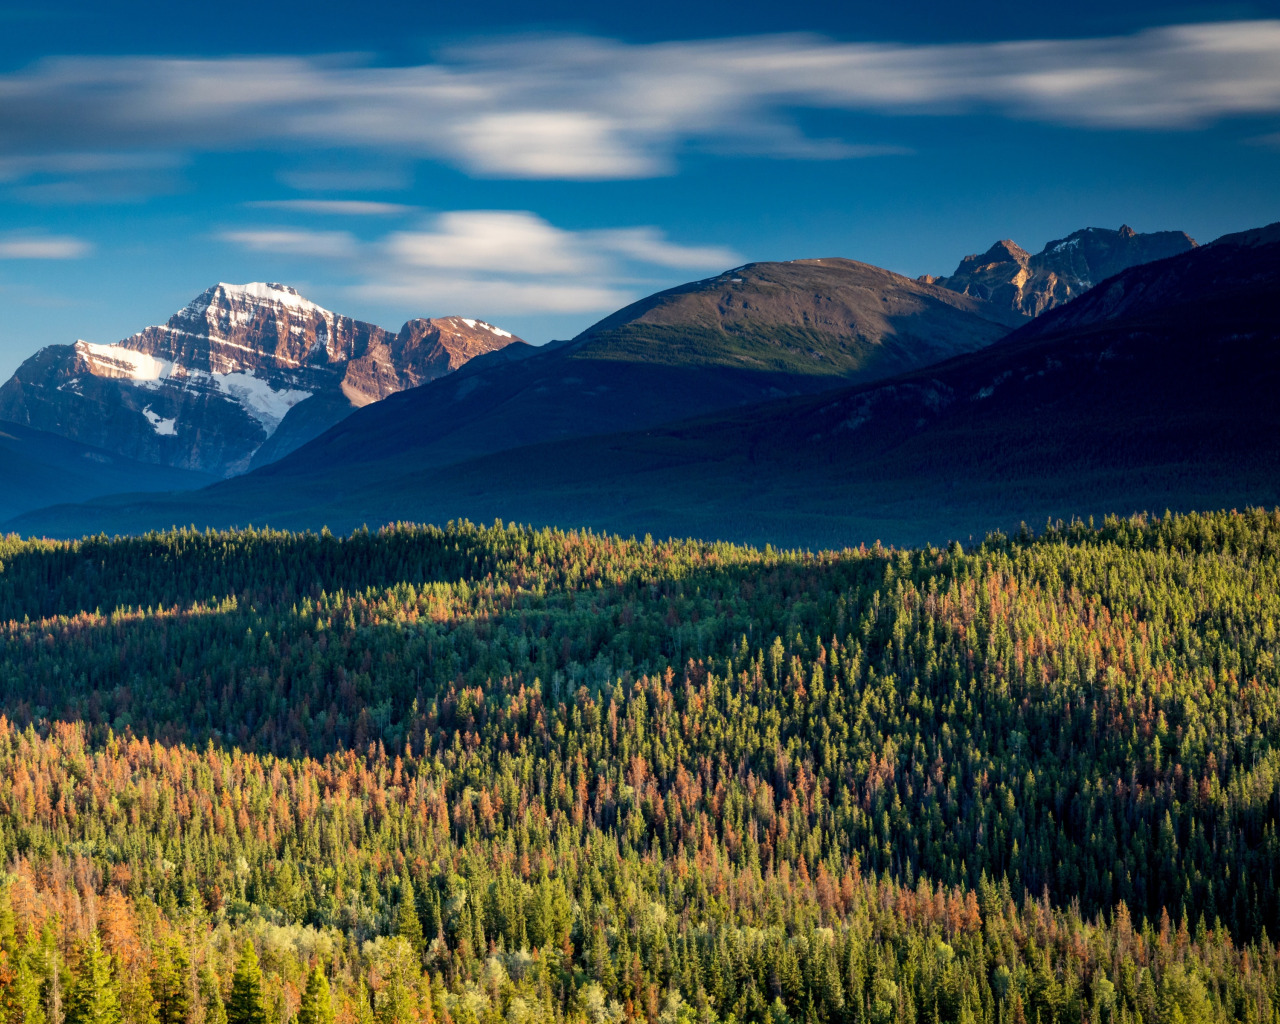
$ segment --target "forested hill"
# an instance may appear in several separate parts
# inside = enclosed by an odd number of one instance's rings
[[[970,547],[807,553],[462,524],[333,535],[179,532],[112,541],[0,543],[0,855],[9,869],[0,896],[0,1014],[6,1020],[243,1021],[422,1021],[441,1024],[808,1022],[1126,1022],[1274,1021],[1280,1004],[1280,675],[1280,510],[1063,524]],[[117,1017],[75,1016],[114,1001]]]

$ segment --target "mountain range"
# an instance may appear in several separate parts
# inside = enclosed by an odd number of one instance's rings
[[[906,544],[1072,514],[1267,503],[1279,500],[1275,405],[1279,236],[1271,228],[1223,239],[1127,269],[1034,319],[1002,302],[841,259],[752,264],[653,296],[602,320],[572,340],[537,348],[515,343],[475,358],[452,374],[369,405],[281,460],[191,495],[124,495],[20,516],[10,528],[67,535],[98,529],[126,531],[180,523],[350,527],[389,520],[504,519],[804,545],[839,544],[874,538]]]
[[[1169,231],[1141,234],[1126,225],[1117,230],[1089,227],[1048,243],[1037,255],[1031,255],[1009,238],[995,243],[985,253],[966,256],[950,277],[924,276],[921,280],[985,299],[1001,307],[1033,317],[1079,296],[1101,281],[1134,266],[1184,253],[1197,245],[1185,232]]]
[[[283,284],[218,284],[203,293],[161,325],[149,327],[116,344],[49,345],[25,361],[0,390],[0,419],[51,433],[136,461],[223,478],[278,458],[326,430],[355,409],[447,374],[474,356],[520,341],[510,333],[478,320],[455,317],[410,320],[396,333],[323,309]]]

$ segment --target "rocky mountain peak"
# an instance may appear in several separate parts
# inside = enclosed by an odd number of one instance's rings
[[[269,439],[271,455],[276,458],[328,428],[356,408],[448,373],[473,357],[518,341],[511,333],[479,320],[459,317],[410,321],[397,333],[326,310],[287,285],[275,282],[219,283],[197,296],[162,325],[149,327],[115,344],[77,343],[48,347],[26,361],[0,391],[0,419],[9,419],[142,461],[224,475],[244,471]]]
[[[990,263],[1012,261],[1024,265],[1030,258],[1030,254],[1011,239],[1005,239],[995,242],[986,253],[979,257],[969,256],[966,260],[979,260],[986,263]]]
[[[306,299],[295,288],[276,282],[253,282],[245,284],[235,284],[219,282],[194,299],[184,309],[188,311],[200,311],[211,306],[252,305],[275,305],[303,309],[322,309]]]
[[[935,284],[984,299],[1032,318],[1071,299],[1105,279],[1128,268],[1188,251],[1197,243],[1183,232],[1169,231],[1141,234],[1125,224],[1117,230],[1089,227],[1050,242],[1034,257],[1011,240],[998,241],[985,254],[966,256],[950,277],[930,279]]]

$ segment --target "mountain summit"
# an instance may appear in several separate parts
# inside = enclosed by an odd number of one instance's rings
[[[978,297],[962,298],[948,290],[916,281],[872,265],[843,257],[748,264],[716,276],[660,292],[623,308],[584,331],[572,343],[577,358],[632,360],[681,366],[713,364],[808,377],[879,377],[983,347],[1021,323],[1021,318]]]
[[[49,345],[25,361],[0,391],[0,417],[141,461],[228,476],[260,463],[264,455],[277,458],[325,430],[357,408],[444,375],[475,356],[520,341],[511,334],[479,320],[459,317],[409,320],[397,333],[326,310],[279,283],[216,284],[159,326],[152,326],[116,344]]]
[[[1182,231],[1169,231],[1141,234],[1124,224],[1120,229],[1085,228],[1050,242],[1034,257],[1011,240],[998,241],[984,253],[964,257],[951,277],[925,276],[922,281],[987,300],[1002,308],[1033,317],[1073,299],[1101,281],[1132,267],[1182,253],[1194,248],[1197,243]]]

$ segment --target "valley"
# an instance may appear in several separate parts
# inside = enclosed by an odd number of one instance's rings
[[[1268,1021],[1280,1003],[1278,814],[1280,506],[1280,235],[1274,225],[1195,245],[1185,235],[1077,232],[1079,295],[1039,256],[923,282],[839,258],[748,264],[631,304],[568,340],[535,348],[477,319],[412,320],[397,335],[321,311],[282,286],[217,286],[169,323],[122,342],[39,352],[0,391],[7,410],[63,431],[5,426],[0,454],[27,489],[9,491],[0,564],[0,1019],[7,1024],[382,1024],[846,1024]],[[1087,287],[1097,265],[1163,250]]]

